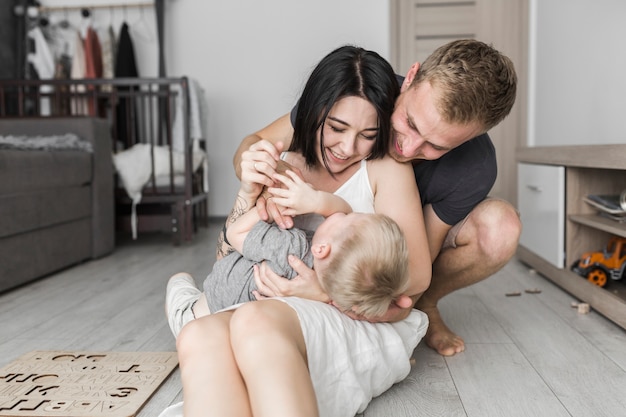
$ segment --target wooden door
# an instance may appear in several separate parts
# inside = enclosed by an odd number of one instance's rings
[[[392,65],[399,74],[405,74],[412,63],[421,62],[437,47],[453,40],[467,38],[474,38],[489,43],[512,59],[516,67],[518,82],[516,103],[509,116],[501,123],[489,132],[496,148],[499,173],[490,195],[506,199],[515,205],[517,201],[517,176],[515,158],[515,148],[526,145],[527,60],[528,30],[528,0],[486,0],[464,1],[429,0],[390,0]]]

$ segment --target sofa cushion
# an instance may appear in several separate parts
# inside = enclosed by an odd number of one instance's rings
[[[0,194],[6,194],[14,192],[23,192],[31,190],[38,190],[57,187],[78,186],[91,183],[92,179],[92,153],[77,151],[56,151],[52,152],[42,151],[31,151],[3,150],[0,154],[0,169],[2,176],[0,183]]]
[[[91,204],[91,186],[73,186],[75,187],[52,188],[8,194],[0,194],[0,218],[11,221],[0,221],[0,238],[39,229],[53,225],[69,222],[77,219],[90,218],[92,213]]]
[[[87,259],[91,258],[91,242],[92,238],[91,229],[91,220],[87,218],[72,222],[57,225],[0,239],[0,263],[3,275],[0,281],[0,292],[54,272]]]

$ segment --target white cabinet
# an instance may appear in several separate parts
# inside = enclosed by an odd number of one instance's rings
[[[518,163],[518,206],[523,226],[520,242],[525,247],[546,260],[558,268],[564,268],[565,234],[565,168],[561,166],[553,166]]]

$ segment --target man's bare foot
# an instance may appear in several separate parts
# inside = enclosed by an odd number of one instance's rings
[[[464,351],[465,347],[464,340],[449,329],[443,321],[436,306],[432,308],[420,308],[423,312],[427,314],[429,319],[429,326],[425,338],[426,344],[443,356],[451,356]]]

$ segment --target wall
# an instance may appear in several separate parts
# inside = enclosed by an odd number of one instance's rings
[[[16,77],[16,58],[17,53],[15,44],[16,42],[16,31],[17,23],[15,19],[13,19],[13,1],[9,0],[0,0],[0,78],[12,78]]]
[[[209,211],[211,216],[226,216],[230,210],[238,188],[238,181],[234,174],[232,158],[237,146],[245,136],[265,126],[291,109],[311,69],[324,55],[342,44],[351,43],[375,50],[389,60],[389,0],[318,0],[310,2],[287,0],[230,0],[226,1],[166,0],[165,46],[168,75],[177,76],[186,75],[196,79],[205,90],[208,109],[207,124],[211,188]],[[141,76],[153,76],[157,74],[157,47],[154,12],[150,7],[142,10],[117,8],[113,11],[106,9],[94,9],[94,19],[97,25],[112,24],[117,31],[122,20],[129,21]],[[117,0],[41,0],[43,6],[55,6],[119,4]],[[79,12],[70,12],[71,19],[80,19]]]
[[[311,2],[288,0],[238,0],[199,2],[178,0],[171,2],[167,31],[167,49],[168,69],[171,74],[186,74],[198,79],[207,91],[211,182],[210,212],[211,216],[226,215],[230,210],[239,184],[232,167],[233,153],[243,137],[263,127],[290,110],[313,66],[328,52],[341,44],[352,43],[377,51],[383,56],[389,59],[389,27],[388,2],[379,0],[318,0]]]
[[[626,37],[626,26],[623,21],[626,14],[626,3],[622,0],[531,0],[530,13],[529,82],[528,115],[528,145],[536,146],[626,143],[626,126],[624,119],[626,112],[626,78],[623,73],[626,66],[626,51],[624,44]]]

